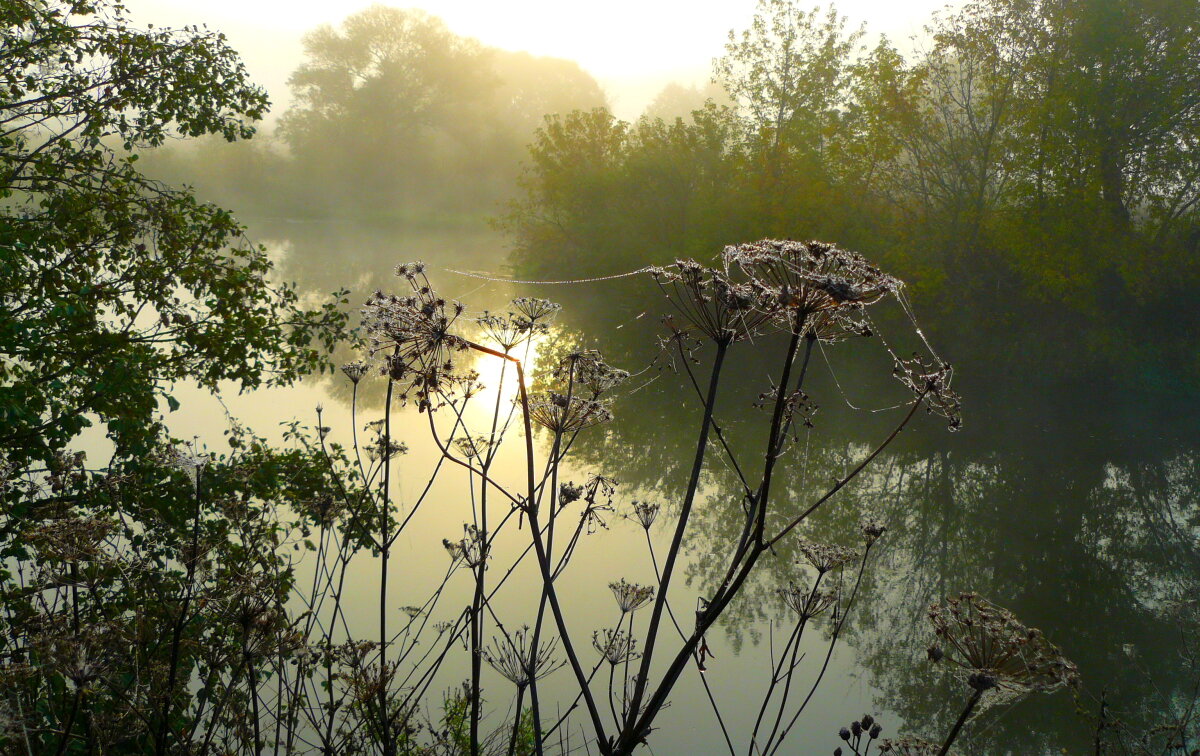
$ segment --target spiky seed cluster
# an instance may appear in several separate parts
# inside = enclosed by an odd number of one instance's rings
[[[859,557],[859,555],[855,550],[839,546],[820,544],[804,540],[799,543],[797,547],[804,559],[822,574],[829,572]]]
[[[615,665],[634,660],[641,655],[636,651],[637,640],[624,631],[617,629],[603,629],[593,632],[592,645],[603,658],[611,665]]]
[[[552,375],[563,387],[570,385],[573,392],[595,400],[608,393],[629,378],[629,372],[614,367],[605,362],[600,352],[593,350],[583,350],[567,355],[554,369]]]
[[[364,376],[368,373],[369,367],[365,361],[360,360],[342,364],[341,369],[346,376],[354,384],[359,383]]]
[[[460,562],[471,568],[478,567],[485,559],[487,550],[483,540],[481,531],[474,525],[466,524],[463,526],[464,534],[462,539],[455,541],[448,539],[443,539],[443,546],[451,558],[452,562]]]
[[[609,584],[622,614],[634,612],[647,604],[654,597],[654,588],[650,586],[642,586],[627,582],[624,578],[620,580]]]
[[[577,396],[570,396],[554,391],[549,391],[530,396],[528,401],[530,418],[534,423],[552,432],[569,434],[613,420],[613,415],[606,402]]]
[[[509,313],[505,316],[485,312],[475,319],[484,335],[484,340],[498,344],[506,354],[518,345],[525,342],[537,333],[545,330],[545,326],[520,315]]]
[[[961,406],[961,399],[957,393],[951,389],[953,369],[949,363],[940,363],[914,353],[912,358],[905,360],[897,359],[893,368],[893,374],[902,384],[916,395],[922,396],[929,412],[939,415],[947,419],[950,430],[958,430],[962,427]]]
[[[490,645],[481,651],[482,658],[502,676],[522,689],[535,680],[540,680],[562,667],[565,662],[553,659],[556,643],[555,639],[539,644],[536,649],[532,646],[530,628],[525,626],[502,638],[495,638]]]
[[[455,373],[455,355],[467,349],[466,341],[452,332],[455,322],[466,308],[459,302],[449,302],[437,295],[430,285],[422,263],[412,263],[398,266],[397,274],[406,280],[412,292],[404,297],[377,292],[370,297],[363,309],[363,324],[370,338],[370,353],[385,355],[384,373],[399,385],[401,402],[413,397],[423,408],[432,407],[438,393],[447,388],[447,382]]]
[[[939,656],[957,666],[968,676],[970,686],[979,691],[996,688],[1009,694],[1020,695],[1031,692],[1049,692],[1078,682],[1078,670],[1038,629],[1025,626],[1009,611],[994,605],[973,593],[964,593],[930,606],[928,616],[940,648],[936,654],[931,652],[929,657]]]
[[[531,297],[522,297],[512,300],[513,307],[532,322],[536,323],[552,319],[561,309],[561,305],[544,299]]]
[[[455,439],[454,443],[462,455],[468,459],[472,459],[485,456],[493,443],[489,439],[468,435],[466,435]]]
[[[649,272],[674,307],[687,322],[714,341],[725,343],[750,338],[775,314],[778,308],[768,291],[754,281],[737,283],[722,271],[705,267],[693,260],[678,260],[671,266],[650,268]]]
[[[647,502],[642,502],[634,501],[632,506],[634,512],[634,516],[644,529],[649,530],[655,521],[660,510],[660,505]]]
[[[788,607],[799,615],[800,619],[805,620],[811,619],[822,614],[831,606],[836,603],[837,595],[835,591],[827,591],[815,590],[804,585],[794,582],[785,587],[777,589],[777,593]]]
[[[869,335],[869,327],[860,319],[856,319],[865,307],[900,289],[903,282],[883,272],[859,254],[819,241],[798,242],[787,240],[765,239],[757,242],[725,247],[723,261],[727,271],[736,268],[770,295],[775,305],[772,311],[782,326],[797,333],[810,334],[823,340],[833,340],[852,335]]]

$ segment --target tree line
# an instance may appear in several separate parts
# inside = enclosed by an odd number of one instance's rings
[[[346,18],[338,27],[322,25],[303,37],[305,57],[289,79],[293,100],[266,139],[232,145],[216,139],[150,157],[150,164],[157,175],[196,184],[203,192],[247,213],[292,218],[329,218],[450,225],[479,224],[501,198],[510,196],[525,148],[546,113],[563,113],[605,105],[605,96],[594,79],[573,62],[492,48],[450,31],[441,20],[422,11],[376,5]]]
[[[956,353],[1024,364],[1044,376],[1101,372],[1172,390],[1193,385],[1198,365],[1189,335],[1196,332],[1200,284],[1200,5],[1172,0],[975,0],[932,20],[916,51],[905,55],[886,37],[867,49],[863,33],[833,8],[804,10],[794,0],[762,0],[748,29],[733,33],[713,72],[734,102],[708,105],[683,118],[620,121],[604,108],[550,117],[533,142],[521,182],[522,194],[501,220],[512,241],[512,261],[523,277],[608,274],[681,255],[709,259],[726,244],[767,236],[824,239],[864,251],[910,282],[914,297]]]

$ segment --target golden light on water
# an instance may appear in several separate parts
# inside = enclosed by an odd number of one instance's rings
[[[482,423],[484,418],[490,419],[495,408],[499,406],[501,424],[519,397],[519,386],[517,372],[512,361],[482,353],[475,361],[472,367],[479,375],[479,381],[484,387],[468,407],[469,420],[477,430],[484,430]],[[521,359],[527,382],[531,382],[533,369],[537,362],[540,350],[548,338],[549,334],[541,333],[534,336],[530,342],[515,347],[512,352],[513,356]]]

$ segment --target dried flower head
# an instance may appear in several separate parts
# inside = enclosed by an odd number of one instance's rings
[[[628,379],[629,372],[611,366],[604,361],[601,353],[595,350],[581,350],[568,355],[555,366],[552,375],[564,388],[568,385],[572,387],[572,393],[583,395],[594,400],[607,393]]]
[[[723,260],[727,270],[738,268],[753,282],[771,295],[774,306],[772,311],[782,326],[797,333],[810,334],[823,340],[832,340],[852,335],[869,335],[869,329],[865,322],[857,318],[865,307],[899,290],[903,285],[901,281],[884,273],[860,255],[823,242],[763,239],[757,242],[725,247]]]
[[[491,448],[492,442],[488,439],[469,435],[465,435],[455,439],[454,444],[463,456],[469,459],[486,456],[487,452]]]
[[[559,506],[565,506],[578,500],[584,495],[585,491],[583,486],[569,481],[560,484],[559,491]]]
[[[620,581],[609,584],[622,614],[631,613],[646,605],[654,596],[654,588],[650,586],[642,586],[627,582],[623,577]]]
[[[828,545],[802,540],[797,547],[804,559],[822,574],[830,571],[858,558],[859,554],[852,549],[834,545]]]
[[[873,517],[867,517],[860,524],[860,530],[868,545],[872,544],[877,540],[885,533],[887,529],[883,524]]]
[[[385,373],[400,386],[400,400],[405,402],[411,394],[423,408],[432,407],[437,394],[446,388],[448,379],[456,373],[454,361],[457,354],[467,349],[467,342],[452,332],[455,322],[465,309],[461,303],[447,301],[436,294],[425,275],[423,263],[410,263],[398,267],[396,272],[410,284],[411,293],[403,296],[391,295],[377,292],[370,297],[363,309],[363,324],[370,338],[370,354],[385,354]]]
[[[928,617],[933,626],[941,657],[955,665],[967,676],[969,684],[976,690],[996,689],[1012,695],[1020,695],[1031,692],[1049,692],[1078,682],[1078,670],[1038,629],[1026,627],[1010,612],[982,599],[975,593],[964,593],[930,606]]]
[[[371,442],[366,445],[366,449],[369,459],[373,461],[387,460],[407,453],[409,449],[405,443],[392,439],[385,439],[384,435],[379,435]]]
[[[897,359],[893,369],[893,374],[902,384],[916,395],[922,397],[929,412],[947,418],[949,430],[956,431],[962,427],[961,400],[958,394],[951,389],[953,373],[952,366],[947,363],[942,363],[914,354],[912,358],[905,360]]]
[[[367,363],[361,360],[346,363],[341,366],[343,373],[355,384],[359,383],[362,378],[368,373],[369,367]]]
[[[556,661],[553,656],[557,640],[537,644],[537,649],[532,646],[529,627],[525,626],[502,638],[495,638],[490,645],[481,651],[482,658],[501,675],[520,688],[527,686],[534,680],[539,680],[549,675],[564,665],[566,661]]]
[[[714,341],[724,343],[751,338],[778,310],[769,292],[754,282],[736,283],[721,271],[708,268],[692,260],[677,260],[672,266],[651,268],[649,272],[678,313],[695,328]]]
[[[506,316],[495,315],[486,311],[475,319],[484,335],[484,340],[497,344],[506,353],[527,340],[540,328],[530,320],[510,313]]]
[[[41,564],[75,563],[113,560],[113,547],[107,541],[117,528],[116,522],[95,516],[70,516],[45,520],[23,531],[21,539],[33,552]]]
[[[533,322],[537,322],[550,319],[561,310],[561,305],[544,299],[531,297],[523,297],[512,300],[512,304],[515,309]]]
[[[571,396],[553,391],[531,395],[528,400],[531,420],[538,425],[553,432],[569,434],[612,420],[613,416],[607,402],[575,396]]]
[[[801,620],[811,619],[822,614],[837,601],[837,592],[829,590],[817,590],[816,586],[810,587],[794,582],[785,587],[777,589],[777,593],[788,607],[798,614]]]
[[[462,541],[453,541],[444,538],[442,542],[443,546],[451,558],[452,562],[456,562],[464,558],[465,552],[464,546]]]
[[[634,512],[634,516],[644,529],[649,530],[655,521],[660,510],[660,505],[647,502],[642,502],[634,501],[632,506]]]
[[[487,555],[487,549],[481,532],[476,526],[469,524],[464,524],[463,529],[464,534],[462,539],[455,541],[443,538],[443,546],[451,558],[452,562],[460,561],[467,566],[473,568],[479,566],[485,559]]]
[[[636,651],[637,640],[624,631],[617,629],[603,629],[593,632],[592,644],[599,654],[611,665],[615,665],[634,660],[641,655]]]

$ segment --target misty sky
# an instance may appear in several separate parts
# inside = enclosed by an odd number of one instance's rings
[[[487,45],[576,60],[597,79],[608,93],[617,116],[634,119],[666,83],[702,84],[708,79],[712,58],[720,55],[729,30],[746,28],[753,14],[756,0],[605,0],[587,3],[570,0],[416,0],[391,4],[401,7],[418,7],[444,19],[453,32],[478,38]],[[171,26],[200,23],[224,32],[242,55],[253,77],[271,92],[274,116],[280,114],[288,102],[287,77],[302,58],[301,34],[322,23],[337,24],[348,15],[374,4],[371,0],[351,0],[339,3],[315,0],[125,0],[135,23]],[[842,0],[835,5],[854,25],[866,21],[869,33],[887,33],[898,42],[918,33],[933,12],[943,7],[947,0]]]

